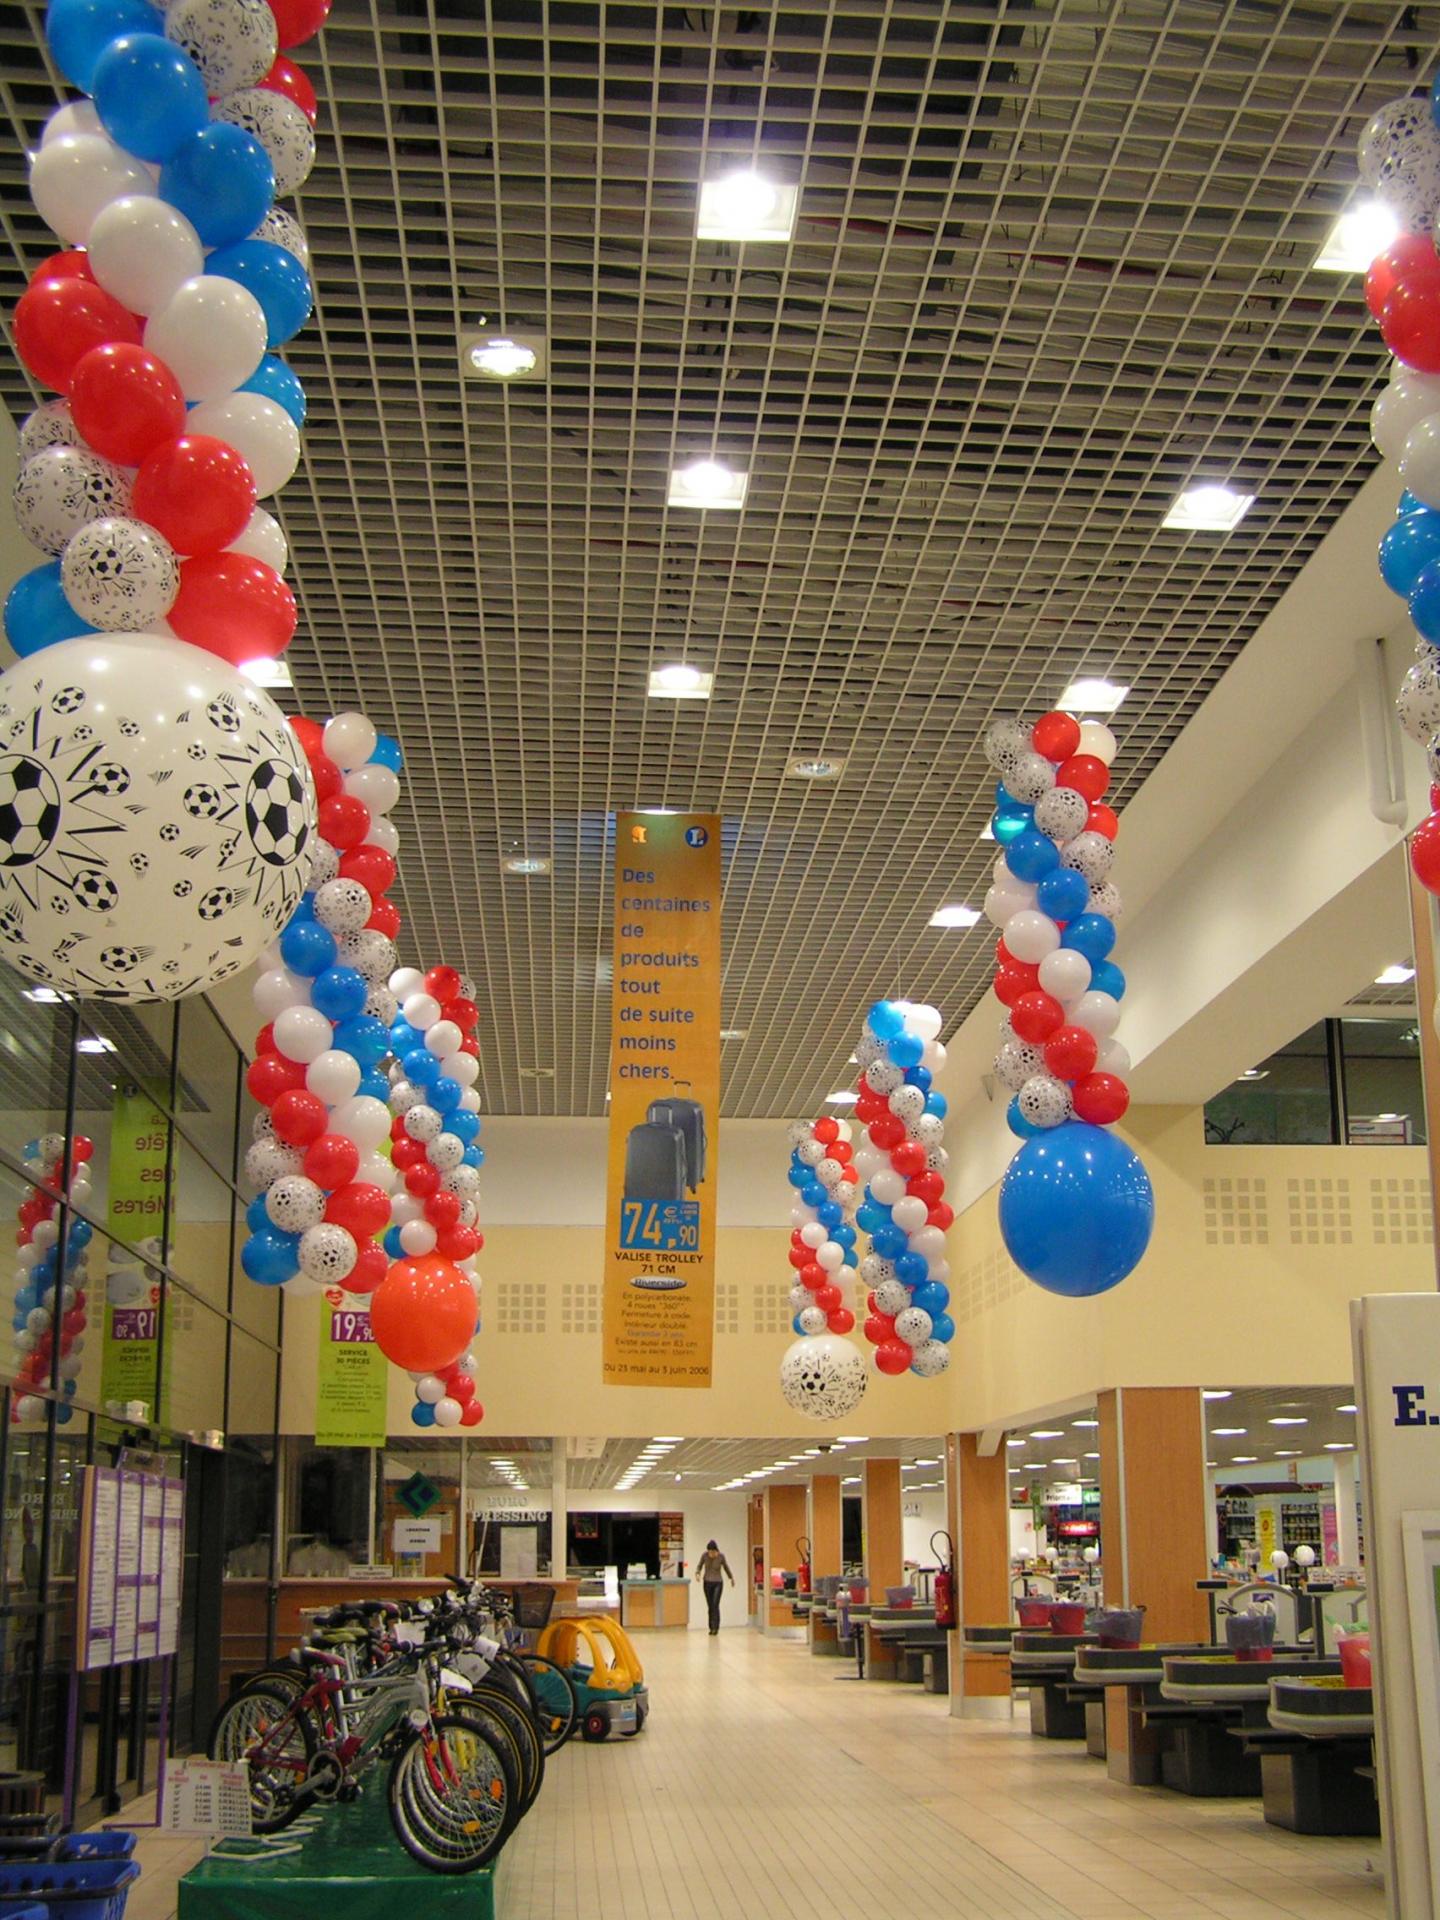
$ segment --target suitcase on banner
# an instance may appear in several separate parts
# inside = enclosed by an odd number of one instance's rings
[[[651,1103],[647,1111],[647,1121],[675,1127],[681,1131],[686,1148],[686,1184],[693,1193],[705,1178],[706,1156],[705,1115],[700,1102],[682,1098],[669,1098]]]
[[[631,1129],[626,1144],[624,1195],[625,1199],[677,1202],[684,1198],[687,1171],[685,1137],[678,1126],[647,1121]]]

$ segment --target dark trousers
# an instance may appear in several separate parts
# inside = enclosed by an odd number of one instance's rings
[[[708,1611],[708,1626],[711,1634],[718,1633],[720,1626],[721,1599],[723,1588],[723,1581],[707,1581],[702,1582]]]

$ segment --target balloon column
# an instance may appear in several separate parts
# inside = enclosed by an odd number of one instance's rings
[[[793,1189],[789,1303],[797,1338],[782,1357],[780,1375],[782,1394],[793,1409],[815,1419],[837,1418],[853,1410],[865,1393],[868,1378],[860,1352],[844,1337],[856,1326],[851,1301],[857,1277],[855,1211],[860,1196],[852,1165],[850,1123],[826,1117],[794,1124],[790,1131],[791,1154],[788,1178]]]
[[[11,1368],[21,1389],[11,1401],[11,1422],[37,1418],[44,1410],[44,1400],[24,1388],[49,1383],[56,1361],[57,1327],[59,1343],[58,1372],[66,1398],[75,1395],[84,1342],[88,1251],[94,1233],[88,1222],[72,1214],[65,1237],[63,1278],[60,1274],[59,1231],[54,1194],[64,1188],[76,1206],[90,1200],[92,1190],[86,1166],[93,1155],[93,1142],[77,1135],[71,1147],[69,1184],[65,1188],[65,1152],[63,1135],[52,1132],[26,1144],[25,1166],[34,1183],[25,1189],[17,1214],[17,1274],[12,1320],[15,1350]],[[69,1423],[73,1410],[62,1400],[55,1415],[61,1424]]]
[[[1362,180],[1395,217],[1402,235],[1372,261],[1364,282],[1367,303],[1394,358],[1389,383],[1373,404],[1371,434],[1382,455],[1398,462],[1403,486],[1394,520],[1379,544],[1379,568],[1386,585],[1406,600],[1416,632],[1415,661],[1404,676],[1395,704],[1404,730],[1429,753],[1432,810],[1411,835],[1410,858],[1415,875],[1429,891],[1440,894],[1440,260],[1434,240],[1434,222],[1440,206],[1440,85],[1438,81],[1428,100],[1409,96],[1388,103],[1373,116],[1359,138],[1358,163]]]
[[[855,1055],[860,1068],[855,1115],[867,1128],[867,1138],[855,1155],[856,1175],[866,1186],[855,1220],[869,1237],[869,1250],[860,1261],[859,1274],[869,1289],[865,1336],[874,1345],[876,1369],[892,1376],[908,1370],[926,1378],[947,1370],[955,1327],[950,1313],[945,1233],[955,1217],[944,1197],[948,1155],[943,1145],[946,1098],[932,1090],[932,1079],[946,1059],[939,1037],[943,1018],[934,1007],[882,1000],[871,1007]]]
[[[1011,1257],[1039,1286],[1077,1297],[1106,1291],[1128,1275],[1145,1251],[1154,1218],[1149,1180],[1136,1154],[1106,1130],[1127,1110],[1129,1055],[1115,1035],[1127,981],[1110,957],[1122,899],[1110,876],[1119,822],[1104,799],[1117,742],[1105,724],[1050,711],[1031,727],[1009,718],[992,722],[985,737],[985,755],[1000,776],[992,831],[1002,849],[985,903],[986,916],[997,929],[995,992],[1007,1009],[994,1071],[1011,1096],[1006,1120],[1022,1144],[1001,1184],[1000,1224]]]

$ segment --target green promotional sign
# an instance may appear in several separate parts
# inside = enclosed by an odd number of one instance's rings
[[[108,1238],[134,1246],[149,1239],[163,1244],[167,1226],[165,1196],[168,1120],[146,1092],[132,1083],[117,1088],[112,1111],[106,1227]],[[102,1350],[101,1401],[107,1406],[139,1401],[154,1413],[161,1290],[159,1283],[148,1279],[143,1266],[127,1263],[125,1253],[112,1250],[106,1289]]]
[[[398,1490],[397,1498],[417,1520],[441,1499],[441,1489],[423,1473],[416,1471]]]
[[[383,1447],[387,1436],[387,1360],[374,1341],[368,1309],[349,1302],[337,1306],[328,1294],[321,1304],[315,1439],[319,1445]]]

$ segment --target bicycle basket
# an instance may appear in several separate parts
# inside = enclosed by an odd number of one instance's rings
[[[540,1632],[548,1625],[555,1601],[555,1587],[528,1583],[517,1587],[514,1594],[514,1606],[516,1625],[524,1631]]]

